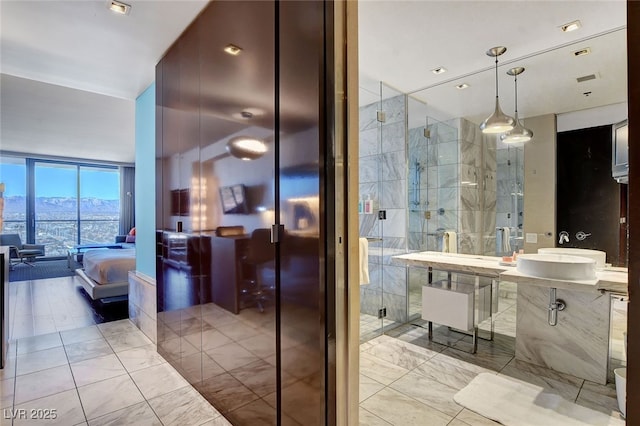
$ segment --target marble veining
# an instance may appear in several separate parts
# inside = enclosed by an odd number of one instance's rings
[[[401,180],[389,181],[384,181],[380,183],[381,188],[380,191],[381,197],[379,197],[380,201],[379,209],[402,208],[406,208],[407,202],[406,178]]]
[[[516,358],[534,364],[539,365],[599,383],[606,383],[607,371],[610,297],[596,292],[588,292],[557,290],[557,297],[567,302],[567,308],[558,314],[558,323],[553,328],[547,324],[547,308],[549,301],[549,290],[545,287],[518,285],[518,296]]]
[[[380,165],[380,155],[372,155],[374,156],[361,157],[359,161],[359,182],[362,183],[373,182],[375,183],[379,181]]]
[[[378,128],[372,128],[359,132],[359,157],[363,157],[380,154],[380,144],[378,136]]]
[[[359,128],[361,132],[368,129],[376,129],[378,126],[377,116],[376,113],[379,107],[379,103],[373,103],[360,108],[359,111]]]
[[[380,156],[379,161],[381,162],[380,177],[381,181],[395,180],[406,179],[406,167],[405,150],[399,151],[385,153]]]
[[[403,323],[407,321],[407,297],[383,292],[383,306],[386,308],[387,312],[386,320],[395,321]]]
[[[417,373],[410,372],[401,378],[389,387],[411,397],[448,415],[454,417],[464,408],[453,401],[453,397],[459,390],[439,382]]]
[[[443,426],[449,424],[453,417],[418,401],[395,390],[389,388],[385,388],[362,403],[361,406],[377,416],[394,424],[402,424],[406,425],[419,424],[427,426]]]
[[[398,151],[405,151],[405,126],[403,121],[389,124],[384,124],[381,131],[382,147],[382,152],[384,153]]]
[[[406,209],[386,209],[387,213],[386,214],[387,219],[381,224],[382,229],[383,241],[385,237],[390,237],[405,238],[407,230],[407,224]]]
[[[457,163],[452,165],[448,165],[442,166],[437,167],[438,179],[438,183],[439,187],[458,187],[458,167]]]
[[[400,122],[404,122],[405,117],[406,105],[406,95],[402,94],[399,94],[393,97],[382,100],[382,109],[386,114],[385,121],[382,125],[383,127],[388,126],[393,123]],[[388,92],[383,95],[388,97]]]
[[[436,165],[440,166],[445,165],[454,164],[458,163],[458,142],[448,142],[446,143],[441,143],[437,145],[437,156],[436,154],[437,161]],[[436,149],[436,147],[433,148]]]

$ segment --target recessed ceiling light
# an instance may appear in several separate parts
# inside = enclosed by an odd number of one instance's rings
[[[438,67],[434,69],[432,69],[432,72],[435,74],[441,74],[446,72],[447,71],[446,68],[442,67]]]
[[[111,0],[107,5],[110,10],[114,12],[119,14],[128,15],[130,11],[131,7],[130,5],[120,2],[116,0]]]
[[[581,28],[581,22],[578,20],[565,24],[560,27],[563,32],[570,32],[578,29]]]
[[[591,50],[588,46],[587,48],[581,49],[573,52],[574,56],[578,57],[579,56],[587,55],[591,53]]]
[[[242,50],[241,48],[235,45],[231,44],[228,44],[224,49],[225,52],[231,55],[236,56],[240,54]]]
[[[460,90],[466,89],[466,88],[470,87],[470,85],[466,83],[462,83],[455,86],[455,87]]]

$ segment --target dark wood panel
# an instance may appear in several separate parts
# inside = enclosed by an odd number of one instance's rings
[[[636,42],[640,39],[640,2],[633,0],[627,0],[627,50],[628,72],[628,97],[629,107],[628,111],[629,133],[629,197],[628,201],[629,213],[629,292],[630,302],[628,307],[627,348],[628,369],[627,374],[627,425],[640,424],[640,361],[640,297],[640,225],[640,169],[640,78],[640,43]]]

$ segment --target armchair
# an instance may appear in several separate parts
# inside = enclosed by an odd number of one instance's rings
[[[23,244],[19,234],[0,234],[0,245],[5,246],[9,246],[10,250],[10,264],[11,270],[16,264],[23,263],[34,267],[32,261],[36,256],[45,256],[45,246],[41,244]]]

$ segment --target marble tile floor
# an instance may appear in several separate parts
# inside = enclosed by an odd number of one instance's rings
[[[513,292],[500,292],[499,310],[494,319],[494,341],[479,340],[477,355],[471,354],[471,337],[446,327],[434,325],[434,341],[428,341],[427,322],[419,319],[391,330],[360,345],[360,425],[436,425],[469,426],[498,424],[455,403],[452,397],[478,374],[484,372],[505,375],[540,386],[578,404],[619,417],[615,387],[614,383],[602,385],[515,360],[515,327],[517,308]],[[619,346],[626,319],[626,306],[622,303],[614,304],[612,332],[612,346]],[[488,330],[488,322],[481,324],[481,329]]]
[[[10,341],[8,365],[0,371],[0,425],[57,424],[66,426],[77,425],[206,425],[210,426],[231,424],[156,352],[154,344],[127,319],[30,337]]]
[[[93,301],[83,292],[78,276],[11,282],[9,288],[9,335],[12,340],[93,325],[115,319],[120,319],[128,317],[126,302],[119,302],[109,306],[103,306]]]

